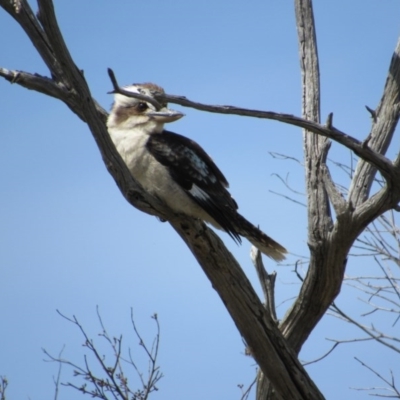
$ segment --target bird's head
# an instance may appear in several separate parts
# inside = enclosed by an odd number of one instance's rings
[[[181,112],[173,110],[167,108],[167,103],[161,103],[161,109],[157,109],[155,104],[151,102],[136,98],[125,96],[116,92],[114,96],[114,102],[107,123],[108,128],[115,129],[129,129],[140,128],[149,134],[154,133],[160,133],[163,129],[164,123],[172,122],[184,116]],[[153,99],[159,94],[163,94],[164,90],[160,87],[151,83],[135,84],[123,87],[124,90],[141,95],[147,96],[148,98]]]

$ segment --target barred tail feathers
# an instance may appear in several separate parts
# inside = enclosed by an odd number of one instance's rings
[[[286,249],[263,232],[252,224],[242,216],[240,214],[236,214],[236,222],[235,227],[239,235],[244,237],[264,254],[276,261],[281,261],[286,258],[285,254],[288,253]]]

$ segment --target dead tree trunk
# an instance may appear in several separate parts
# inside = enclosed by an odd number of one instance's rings
[[[92,97],[83,75],[72,59],[58,26],[51,0],[38,0],[39,12],[36,18],[26,0],[0,0],[0,6],[19,23],[48,67],[51,78],[28,73],[0,68],[0,75],[10,81],[61,100],[87,124],[95,139],[106,166],[127,201],[140,210],[167,220],[188,246],[221,298],[260,369],[257,399],[324,399],[322,395],[298,360],[297,355],[310,334],[340,291],[348,253],[354,241],[367,225],[387,210],[396,208],[400,199],[400,155],[393,163],[383,156],[391,140],[398,120],[400,107],[399,96],[400,69],[399,58],[400,45],[396,48],[381,103],[375,112],[376,118],[370,136],[362,143],[333,127],[331,115],[325,125],[320,125],[319,68],[311,0],[296,0],[296,15],[298,30],[303,89],[303,118],[271,112],[239,109],[235,107],[200,105],[178,96],[165,96],[168,101],[210,111],[274,119],[304,128],[304,144],[308,205],[310,265],[299,295],[288,313],[278,326],[272,312],[264,307],[239,265],[213,231],[200,222],[182,215],[175,215],[160,201],[148,195],[133,179],[110,140],[105,124],[106,113]],[[354,151],[360,158],[347,201],[342,197],[331,180],[326,161],[329,148],[329,137]],[[386,181],[386,185],[373,196],[369,197],[370,184],[378,169]],[[335,208],[336,220],[332,219],[330,206]]]

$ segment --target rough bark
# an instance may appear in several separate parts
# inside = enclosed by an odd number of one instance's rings
[[[125,198],[135,207],[146,213],[158,216],[168,221],[189,247],[220,296],[261,370],[258,388],[258,399],[276,398],[281,399],[323,399],[322,395],[299,362],[297,356],[303,344],[340,290],[348,252],[354,240],[370,222],[387,210],[396,207],[400,198],[400,179],[399,158],[393,163],[382,155],[390,142],[399,116],[399,45],[392,61],[389,77],[381,104],[377,111],[377,120],[368,139],[362,143],[333,127],[331,117],[324,127],[319,121],[319,71],[311,0],[296,0],[296,9],[303,83],[303,118],[271,112],[239,109],[235,107],[200,106],[209,111],[273,119],[305,128],[304,144],[309,215],[309,244],[311,255],[309,269],[298,297],[278,328],[272,314],[264,308],[247,278],[236,261],[216,235],[202,223],[184,216],[175,215],[159,201],[145,193],[132,177],[110,140],[105,124],[107,114],[92,97],[86,81],[70,55],[57,24],[51,0],[38,0],[39,12],[37,19],[26,0],[0,0],[0,4],[23,28],[49,69],[52,78],[0,68],[0,75],[10,81],[61,100],[80,118],[87,123],[95,139],[105,164]],[[331,138],[348,147],[362,158],[356,174],[358,180],[352,187],[352,202],[341,197],[330,178],[326,162],[329,145],[327,138]],[[358,187],[366,188],[377,168],[388,184],[368,199],[369,189],[358,195]],[[192,106],[188,100],[179,96],[170,96],[169,101]],[[330,204],[335,207],[337,219],[332,222]]]
[[[370,132],[365,141],[368,145],[368,147],[381,154],[385,154],[393,137],[399,119],[400,105],[399,97],[400,89],[400,39],[399,39],[391,60],[389,71],[381,99],[375,110],[370,110],[372,119],[372,127]],[[373,165],[366,163],[360,160],[357,165],[349,192],[349,202],[355,207],[365,202],[368,197],[374,177],[377,169]]]
[[[329,149],[329,141],[305,130],[304,135],[304,146],[308,211],[308,242],[310,250],[310,261],[307,274],[298,297],[280,325],[282,331],[289,344],[298,353],[304,342],[340,291],[348,253],[354,241],[367,225],[388,209],[396,207],[399,200],[399,169],[389,161],[391,173],[385,175],[388,183],[379,192],[356,207],[350,202],[343,199],[331,181],[326,159]],[[315,29],[311,0],[295,0],[298,32],[303,91],[303,118],[319,121],[319,79],[318,60]],[[397,92],[386,99],[386,107],[397,115],[391,118],[391,131],[398,121],[399,109],[398,84]],[[399,65],[392,60],[389,76],[398,76]],[[330,203],[336,208],[336,221],[331,220]],[[371,149],[366,141],[363,147],[382,152],[387,145]],[[364,173],[368,175],[375,173],[376,169],[371,167]],[[367,176],[363,178],[358,174],[358,179],[371,179]],[[328,117],[327,125],[331,126],[332,122]],[[360,163],[367,165],[362,159]]]
[[[43,79],[31,77],[32,88],[57,98],[69,106],[74,113],[87,123],[95,139],[108,170],[115,180],[122,193],[131,204],[142,211],[167,219],[189,247],[225,304],[240,333],[251,349],[253,356],[264,372],[268,376],[280,398],[285,399],[324,399],[298,360],[296,355],[287,345],[276,325],[266,312],[247,278],[236,261],[216,235],[202,223],[183,216],[175,215],[161,203],[144,192],[139,185],[135,182],[112,144],[105,125],[105,113],[92,98],[90,91],[81,71],[75,65],[69,53],[57,24],[52,2],[48,0],[38,0],[39,10],[37,19],[25,0],[18,2],[11,0],[0,0],[0,6],[12,15],[23,28],[50,70],[52,79]],[[14,83],[27,82],[27,73],[12,73]],[[3,68],[3,76],[10,77]]]
[[[380,168],[381,173],[387,180],[387,185],[373,197],[368,199],[370,188],[377,169],[376,164],[367,162],[363,157],[359,162],[350,189],[348,202],[342,197],[333,184],[326,162],[330,144],[326,138],[305,129],[303,136],[308,217],[308,243],[310,250],[310,261],[306,277],[303,283],[298,297],[279,326],[289,345],[298,353],[311,332],[340,292],[349,251],[354,241],[367,225],[388,209],[396,207],[399,197],[399,170],[389,161],[391,172],[388,174]],[[320,123],[320,90],[318,57],[315,26],[312,5],[312,0],[295,0],[296,19],[302,80],[302,115],[304,119]],[[381,101],[377,109],[371,132],[361,146],[383,155],[390,144],[399,116],[399,88],[400,76],[398,43],[390,65],[389,74]],[[260,370],[257,382],[257,400],[277,399],[266,376]],[[335,208],[337,219],[333,222],[330,209],[331,205]],[[327,128],[332,128],[332,114],[326,122]]]

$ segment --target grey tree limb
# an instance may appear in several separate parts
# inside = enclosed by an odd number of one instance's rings
[[[327,255],[325,251],[326,234],[331,230],[333,223],[331,215],[328,195],[325,186],[325,174],[327,154],[330,146],[327,138],[308,132],[304,126],[303,142],[305,165],[308,218],[308,242],[310,250],[310,261],[308,271],[299,295],[281,323],[280,328],[291,347],[298,353],[306,339],[325,312],[332,300],[338,294],[343,276],[338,273],[334,276],[335,284],[333,288],[328,287],[331,280],[328,275],[329,271],[321,268],[321,263],[325,265]],[[311,0],[295,0],[295,10],[302,83],[302,118],[320,124],[320,91],[319,68],[315,28],[312,4]],[[266,374],[259,376],[257,391],[257,400],[276,399],[275,395],[271,391],[269,378]],[[327,127],[328,129],[332,127],[332,117],[329,117]]]
[[[164,95],[164,100],[206,111],[271,119],[297,126],[305,129],[304,136],[305,157],[310,230],[309,243],[311,254],[310,266],[299,296],[278,328],[261,303],[239,265],[216,235],[202,223],[184,216],[175,215],[158,200],[148,195],[133,178],[111,142],[105,124],[107,114],[92,97],[82,72],[75,65],[58,27],[52,2],[48,0],[39,0],[39,18],[35,18],[26,0],[0,0],[0,4],[23,28],[50,70],[51,78],[0,68],[0,75],[10,81],[51,96],[61,100],[88,125],[95,139],[107,168],[125,197],[132,205],[142,211],[169,221],[191,250],[221,298],[266,378],[268,394],[258,399],[266,399],[272,392],[270,381],[275,391],[272,396],[285,399],[322,399],[323,397],[298,361],[296,354],[340,290],[349,249],[357,236],[376,217],[388,209],[396,207],[400,199],[399,170],[399,158],[393,163],[384,156],[383,145],[376,145],[371,134],[362,142],[333,127],[331,114],[325,125],[320,124],[319,107],[319,71],[311,0],[296,0],[296,9],[303,83],[303,118],[266,111],[251,110],[229,106],[213,106],[193,102],[181,96]],[[334,140],[355,152],[370,168],[379,170],[387,183],[380,191],[370,198],[364,195],[363,201],[347,201],[339,198],[326,165],[329,143],[326,137]],[[387,104],[398,105],[398,95],[390,89],[384,97]],[[337,211],[337,220],[333,221],[330,212],[330,201]],[[393,76],[398,76],[398,65],[392,60]],[[395,78],[393,83],[387,83],[391,88],[399,80]],[[359,171],[359,183],[364,175]]]
[[[342,279],[342,275],[338,272],[334,277],[335,285],[331,286],[332,282],[332,277],[326,269],[321,267],[321,263],[325,265],[327,256],[326,249],[326,234],[331,231],[333,226],[328,195],[324,184],[325,180],[326,158],[330,146],[327,139],[311,133],[304,132],[303,140],[306,176],[306,187],[308,203],[308,242],[310,250],[310,259],[309,268],[299,295],[292,307],[282,322],[281,329],[291,346],[298,352],[315,325],[325,312],[331,301],[339,292]],[[319,123],[320,117],[320,89],[318,56],[313,12],[311,0],[295,0],[296,19],[299,47],[303,95],[302,99],[303,109],[303,117]],[[320,299],[317,304],[314,299]]]
[[[278,319],[276,314],[275,297],[275,283],[277,274],[275,271],[270,274],[265,270],[264,264],[262,260],[261,252],[254,246],[251,247],[250,256],[251,260],[256,270],[257,275],[264,295],[265,303],[265,308],[277,325],[278,323]]]
[[[377,108],[373,110],[372,127],[370,132],[364,142],[374,151],[381,154],[385,154],[392,140],[400,115],[400,38],[399,38],[390,63],[388,74],[382,96]],[[368,197],[376,172],[376,168],[372,165],[367,163],[359,159],[349,191],[349,201],[355,206],[362,204]],[[394,166],[399,167],[400,159],[398,156]]]
[[[277,399],[324,399],[322,395],[307,375],[303,375],[301,371],[305,372],[294,352],[287,346],[286,342],[272,317],[265,309],[243,271],[217,235],[203,224],[190,218],[183,216],[169,221],[191,250],[224,303],[259,367],[272,383]],[[290,376],[289,381],[281,380],[286,373]]]
[[[320,136],[331,139],[353,151],[357,155],[369,163],[373,164],[387,179],[394,180],[398,179],[399,175],[398,171],[394,169],[392,162],[381,154],[369,148],[365,141],[361,141],[334,127],[332,121],[333,115],[329,114],[327,123],[324,125],[316,121],[311,120],[307,116],[299,117],[289,114],[260,110],[250,109],[227,105],[215,105],[200,103],[196,101],[190,100],[183,96],[172,95],[168,94],[158,94],[158,100],[164,101],[195,109],[214,113],[230,115],[237,115],[263,119],[273,120],[302,128],[308,134],[312,132]],[[141,98],[144,96],[122,90],[119,87],[118,91],[129,97],[136,97]]]
[[[338,197],[330,181],[328,168],[325,163],[329,145],[325,140],[319,140],[313,132],[304,135],[305,162],[307,187],[310,259],[309,268],[297,299],[281,323],[281,329],[290,344],[296,351],[300,351],[302,345],[319,320],[324,314],[340,291],[347,260],[348,252],[356,238],[370,222],[390,208],[395,208],[400,198],[398,174],[400,170],[390,161],[393,177],[387,180],[387,184],[376,194],[355,208],[351,201],[346,202]],[[311,0],[295,0],[303,83],[303,117],[319,119],[319,102],[316,98],[319,94],[319,76],[314,24]],[[331,195],[331,200],[339,214],[334,222],[331,217],[328,191]],[[354,179],[362,179],[359,173]]]
[[[125,197],[133,206],[147,213],[158,216],[169,221],[191,250],[223,301],[245,341],[251,347],[253,356],[263,371],[269,378],[280,399],[323,399],[322,395],[299,362],[296,355],[286,343],[280,331],[265,310],[248,280],[236,261],[216,235],[202,223],[185,216],[174,215],[163,203],[145,193],[132,177],[113,145],[107,131],[104,120],[104,113],[98,110],[83,75],[73,62],[58,27],[52,2],[48,0],[39,0],[39,19],[34,21],[29,7],[25,1],[0,0],[0,5],[16,19],[23,27],[40,54],[45,56],[53,80],[57,87],[65,87],[64,91],[50,85],[47,90],[72,108],[80,107],[75,111],[87,123],[95,139],[107,168]],[[30,79],[37,85],[40,79]]]
[[[70,109],[73,112],[82,120],[86,122],[84,114],[80,111],[79,102],[75,96],[69,96],[65,89],[64,85],[60,84],[52,79],[36,73],[34,74],[22,71],[10,70],[0,67],[0,76],[6,80],[13,84],[17,84],[27,89],[36,91],[38,92],[63,101]],[[93,98],[97,110],[103,120],[106,121],[108,114]]]
[[[364,141],[360,141],[344,132],[330,125],[325,125],[289,114],[243,108],[235,106],[224,105],[226,106],[205,104],[190,100],[183,96],[179,96],[164,94],[160,99],[187,107],[220,114],[247,116],[257,118],[274,120],[306,129],[308,132],[312,132],[335,141],[352,151],[361,158],[372,165],[381,172],[384,177],[394,181],[399,178],[398,168],[388,159],[365,145]],[[18,84],[28,89],[35,90],[61,100],[64,102],[76,113],[76,99],[67,91],[63,93],[65,89],[64,85],[55,83],[52,79],[35,74],[31,74],[23,71],[9,70],[5,68],[0,68],[0,76],[12,83]],[[125,95],[133,97],[138,97],[138,95],[119,89]],[[108,114],[96,103],[96,107],[103,113],[103,117],[106,118]],[[81,113],[76,114],[82,119]]]

